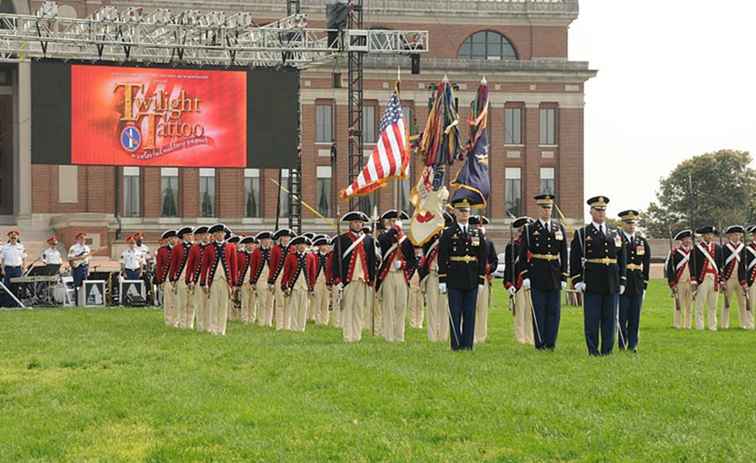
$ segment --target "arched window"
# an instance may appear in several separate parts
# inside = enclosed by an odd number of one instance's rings
[[[514,60],[518,59],[516,51],[509,40],[503,35],[494,31],[481,31],[473,34],[466,38],[459,50],[458,57],[463,58],[498,60]]]

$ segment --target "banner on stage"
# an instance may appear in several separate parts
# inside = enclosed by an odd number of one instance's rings
[[[73,164],[93,165],[198,167],[247,167],[247,73],[243,71],[151,68],[89,65],[71,65],[71,160]]]

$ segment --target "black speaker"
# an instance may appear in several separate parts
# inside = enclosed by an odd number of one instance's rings
[[[420,55],[418,54],[412,54],[411,57],[411,74],[416,75],[420,74]]]

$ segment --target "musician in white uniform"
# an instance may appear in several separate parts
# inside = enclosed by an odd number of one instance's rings
[[[82,285],[84,280],[88,277],[88,271],[89,259],[91,254],[91,250],[85,243],[86,233],[80,232],[75,237],[75,244],[70,247],[68,254],[68,259],[72,270],[72,274],[74,282],[74,286],[76,291],[76,297],[77,305],[79,302],[79,290]]]
[[[12,230],[8,232],[8,242],[0,247],[0,268],[3,272],[4,278],[3,282],[7,289],[15,294],[16,292],[15,285],[11,285],[11,279],[21,277],[25,266],[26,254],[24,246],[19,241],[20,232],[17,230]],[[15,305],[13,299],[2,293],[2,298],[0,298],[0,305],[11,306]]]
[[[136,239],[134,235],[126,237],[128,247],[122,252],[121,259],[121,276],[126,280],[137,280],[141,279],[142,272],[144,268],[144,264],[145,260],[142,251],[137,248],[136,243]]]
[[[60,268],[62,264],[62,257],[58,247],[58,240],[54,235],[47,239],[48,247],[42,251],[40,259],[46,267],[46,273],[49,275],[56,275],[60,272]]]

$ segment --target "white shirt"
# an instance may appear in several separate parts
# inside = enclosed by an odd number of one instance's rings
[[[463,233],[467,234],[468,232],[468,223],[459,223],[458,221],[458,225],[463,232]]]
[[[23,260],[27,257],[24,246],[18,242],[14,244],[6,243],[0,247],[0,260],[3,266],[15,267],[19,267],[23,265]]]
[[[136,248],[128,248],[123,251],[121,257],[121,262],[126,269],[132,270],[136,270],[140,269],[144,260],[143,253],[139,249],[135,247]]]
[[[539,219],[543,228],[547,230],[550,230],[550,221],[545,221],[541,219]]]
[[[62,259],[60,251],[55,247],[51,247],[53,248],[48,247],[42,251],[41,256],[42,261],[46,264],[54,264],[58,265],[62,264]]]
[[[600,231],[605,235],[606,235],[607,231],[606,224],[604,223],[600,224],[593,222],[592,223],[593,227]]]
[[[68,257],[69,258],[79,257],[83,255],[91,253],[90,249],[87,245],[76,243],[69,248]],[[77,261],[73,263],[74,266],[81,265],[87,265],[89,262],[89,257],[85,258],[87,259]]]
[[[144,260],[148,261],[152,259],[152,255],[148,246],[143,243],[142,245],[136,246],[135,245],[135,249],[141,253]]]

